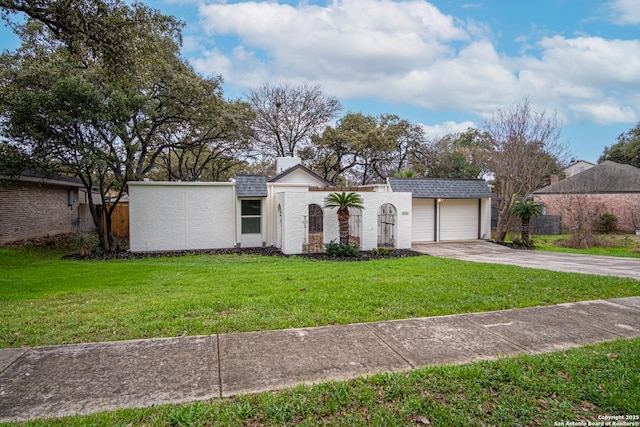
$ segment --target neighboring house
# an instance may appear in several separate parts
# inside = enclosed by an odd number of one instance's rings
[[[388,183],[357,187],[335,187],[305,167],[296,158],[279,158],[276,169],[279,174],[270,179],[260,176],[239,175],[233,182],[202,183],[198,182],[129,182],[130,221],[130,250],[134,252],[245,247],[275,246],[287,254],[322,251],[324,244],[340,240],[336,209],[324,208],[324,200],[331,192],[356,191],[363,198],[364,210],[351,211],[350,228],[350,241],[358,244],[362,250],[384,247],[403,249],[410,248],[413,241],[431,241],[488,238],[490,234],[490,192],[485,181],[459,180],[402,180],[390,179]],[[422,228],[433,230],[431,234]]]
[[[563,169],[564,177],[568,178],[596,166],[597,165],[583,160],[578,160]]]
[[[81,204],[86,195],[82,183],[77,179],[66,177],[47,178],[39,174],[29,171],[25,171],[20,176],[14,177],[0,175],[0,243],[8,243],[20,240],[36,238],[65,233],[75,232],[82,221]]]
[[[563,229],[568,230],[571,226],[571,218],[577,216],[575,210],[579,210],[596,222],[602,214],[609,213],[618,217],[618,230],[631,232],[640,228],[640,169],[630,165],[620,164],[610,161],[605,161],[600,164],[575,175],[557,182],[534,192],[534,200],[542,202],[548,215],[561,215],[563,219]]]

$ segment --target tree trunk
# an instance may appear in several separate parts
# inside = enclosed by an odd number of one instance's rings
[[[349,219],[350,217],[348,209],[340,209],[338,212],[339,232],[339,236],[340,244],[349,244]]]
[[[528,218],[523,218],[521,221],[521,238],[523,242],[527,242],[529,240],[530,226],[530,219]]]
[[[499,208],[495,239],[498,242],[504,242],[508,230],[509,214],[508,209],[509,205],[507,204],[500,203]]]

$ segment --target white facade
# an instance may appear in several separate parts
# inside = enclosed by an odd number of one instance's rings
[[[130,251],[137,252],[276,246],[286,254],[301,253],[308,249],[311,241],[322,250],[323,245],[340,239],[336,209],[323,208],[326,196],[343,189],[326,187],[328,183],[298,164],[266,183],[266,189],[257,197],[239,197],[240,190],[237,182],[215,183],[129,182],[130,218]],[[365,251],[381,246],[403,249],[411,248],[412,242],[481,239],[490,237],[490,199],[412,199],[412,192],[393,192],[389,184],[380,184],[354,191],[362,197],[364,209],[352,214],[357,230],[352,236]],[[311,209],[315,212],[311,226]],[[264,177],[261,186],[265,186]]]
[[[593,167],[597,165],[583,160],[580,160],[576,162],[563,169],[566,178],[570,177]]]
[[[233,183],[187,183],[165,182],[129,182],[130,251],[137,252],[229,248],[237,245],[237,231],[236,206],[235,188]]]
[[[313,191],[303,192],[281,191],[275,187],[274,191],[273,216],[276,220],[273,229],[274,233],[271,237],[274,246],[278,247],[286,254],[302,253],[304,243],[308,237],[305,221],[310,205],[315,204],[322,207],[326,196],[330,194],[330,191]],[[385,204],[391,204],[396,211],[394,235],[394,245],[396,249],[409,249],[411,245],[411,197],[410,193],[359,192],[365,208],[361,213],[361,234],[360,249],[366,251],[378,247],[379,231],[379,211],[381,206]],[[339,242],[339,230],[336,209],[322,208],[323,214],[323,243]]]

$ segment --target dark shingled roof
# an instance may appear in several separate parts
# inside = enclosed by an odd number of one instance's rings
[[[0,169],[0,179],[15,180],[21,181],[38,182],[53,185],[76,187],[80,188],[84,186],[80,179],[73,177],[55,174],[47,174],[29,169],[30,170],[24,170],[17,174],[16,173]]]
[[[267,192],[266,179],[264,176],[246,175],[236,175],[236,193],[238,198],[249,197],[267,197],[268,193]]]
[[[468,199],[487,198],[492,197],[492,194],[486,181],[482,180],[455,179],[437,178],[389,178],[389,183],[394,192],[411,192],[413,198],[419,198]]]
[[[605,161],[600,164],[570,177],[557,182],[534,192],[534,194],[587,194],[610,193],[636,193],[640,192],[640,169],[630,165],[620,164],[610,161]]]

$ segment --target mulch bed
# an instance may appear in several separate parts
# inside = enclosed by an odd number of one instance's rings
[[[133,253],[128,251],[124,251],[108,253],[96,253],[86,256],[82,256],[78,254],[72,254],[64,256],[63,259],[72,260],[99,260],[122,259],[135,259],[169,257],[176,257],[188,255],[254,255],[284,257],[296,257],[327,261],[366,261],[378,259],[401,258],[424,255],[418,252],[403,249],[397,250],[391,250],[388,255],[380,255],[365,251],[358,252],[356,256],[350,257],[337,257],[328,255],[324,253],[316,253],[289,255],[285,255],[278,249],[274,247],[267,247],[265,248],[237,248],[206,250],[194,250],[151,252]]]
[[[360,250],[354,257],[337,257],[328,255],[324,253],[311,253],[292,255],[285,255],[278,249],[274,247],[265,248],[237,248],[205,250],[168,251],[133,253],[126,251],[108,252],[104,253],[96,252],[86,256],[76,253],[63,256],[65,260],[100,260],[123,259],[135,259],[169,257],[176,257],[188,255],[254,255],[284,257],[298,257],[324,261],[366,261],[378,259],[401,258],[424,255],[420,253],[406,249],[390,250],[388,255],[382,255]],[[76,250],[77,236],[73,234],[60,234],[62,235],[49,236],[41,238],[25,240],[2,245],[6,247],[45,247],[55,249],[67,249],[71,251]]]

